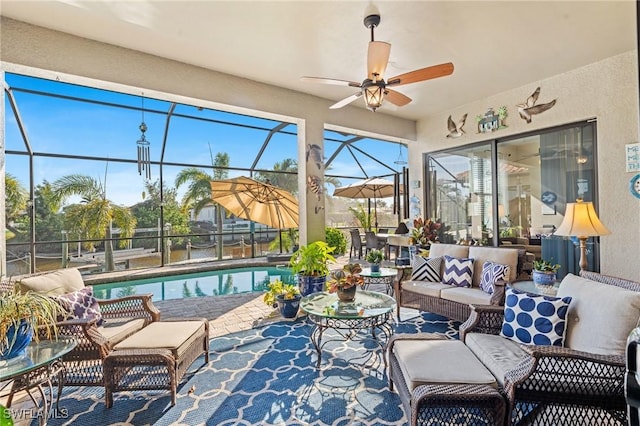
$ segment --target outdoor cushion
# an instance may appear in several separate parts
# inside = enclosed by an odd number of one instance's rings
[[[411,280],[418,281],[440,282],[441,280],[440,271],[443,258],[441,257],[426,258],[422,256],[414,256],[412,264],[412,271]]]
[[[573,349],[592,353],[608,355],[625,355],[626,341],[631,330],[637,326],[640,315],[640,293],[576,276],[569,273],[561,282],[557,295],[561,297],[568,295],[574,297],[568,312],[566,346]]]
[[[476,304],[487,305],[491,304],[491,295],[478,288],[470,288],[462,287],[448,286],[440,292],[440,296],[442,299],[460,303],[465,305],[472,304]]]
[[[458,258],[446,255],[444,257],[444,273],[441,281],[445,284],[453,285],[459,287],[471,287],[472,282],[474,258]]]
[[[105,325],[98,328],[98,330],[109,343],[112,346],[120,342],[143,328],[145,324],[145,319],[139,318],[124,322],[117,322],[109,320]]]
[[[201,336],[205,329],[204,321],[179,321],[153,322],[146,327],[114,346],[114,350],[133,349],[170,349],[178,359],[181,356],[183,351],[189,348],[193,340]]]
[[[508,281],[510,272],[510,267],[507,265],[486,261],[483,265],[482,270],[482,274],[480,284],[480,288],[484,291],[489,294],[493,294],[494,290],[494,286],[496,282],[501,281]]]
[[[468,333],[465,337],[465,344],[488,370],[494,375],[500,385],[504,386],[504,379],[506,372],[514,369],[525,356],[528,356],[521,345],[511,340],[497,335],[482,333]]]
[[[506,291],[504,314],[504,319],[500,335],[520,343],[530,345],[544,345],[563,346],[565,334],[567,313],[572,297],[566,296],[561,298],[548,296],[534,295],[516,290],[509,287]]]
[[[93,295],[93,289],[90,285],[77,291],[57,296],[54,297],[58,303],[66,312],[57,319],[60,321],[78,319],[96,319],[96,325],[100,327],[104,322],[97,299]]]
[[[460,258],[464,258],[468,257],[469,250],[469,246],[453,244],[431,243],[429,251],[429,257],[442,257],[445,255],[447,255]],[[443,261],[441,271],[441,276],[444,268],[444,263]]]
[[[510,282],[515,281],[517,277],[518,254],[518,249],[489,247],[485,246],[470,246],[468,257],[473,258],[474,260],[473,287],[479,287],[483,268],[484,262],[489,261],[510,266],[510,271],[508,281]]]
[[[46,294],[50,296],[55,296],[70,293],[81,289],[85,287],[82,277],[78,269],[73,268],[62,269],[51,272],[22,279],[18,282],[21,291],[32,291],[39,293]]]
[[[396,357],[400,361],[400,367],[406,383],[411,391],[418,386],[425,384],[486,384],[496,387],[496,380],[491,374],[462,342],[457,340],[446,340],[399,340],[394,343],[393,350]],[[443,368],[442,361],[446,361],[446,365],[456,368]]]
[[[407,281],[402,283],[402,287],[403,291],[408,291],[412,293],[416,293],[433,297],[440,297],[442,291],[440,290],[453,288],[449,285],[440,283],[441,282],[413,281]]]

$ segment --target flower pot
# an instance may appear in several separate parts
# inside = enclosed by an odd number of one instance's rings
[[[326,276],[310,276],[298,275],[298,285],[302,296],[306,296],[310,294],[323,291],[325,287],[326,280]]]
[[[25,354],[27,346],[31,343],[33,336],[33,330],[30,324],[23,319],[19,324],[17,328],[12,325],[7,330],[6,342],[0,340],[0,360],[7,360],[21,356]]]
[[[337,289],[337,293],[338,299],[342,302],[353,302],[355,299],[357,286],[354,285],[348,288],[339,288]]]
[[[375,273],[379,273],[380,271],[380,264],[375,263],[370,265],[371,272]]]
[[[554,272],[539,271],[534,269],[532,272],[532,278],[535,284],[540,285],[553,285],[556,280],[556,273]]]
[[[297,315],[300,303],[301,295],[297,295],[292,299],[285,299],[284,296],[277,296],[276,299],[279,311],[282,317],[287,318],[293,318]]]

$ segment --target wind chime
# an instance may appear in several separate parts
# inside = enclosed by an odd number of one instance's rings
[[[141,176],[144,172],[146,180],[151,180],[150,155],[150,142],[146,140],[145,132],[147,131],[147,127],[144,121],[144,96],[142,96],[142,121],[139,127],[141,134],[140,138],[137,142],[137,157],[138,171]]]

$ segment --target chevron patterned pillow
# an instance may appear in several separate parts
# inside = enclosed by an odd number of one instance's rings
[[[487,261],[483,265],[482,274],[480,284],[480,288],[484,291],[489,294],[493,294],[494,290],[494,283],[500,280],[508,281],[510,273],[510,266]]]
[[[440,282],[441,278],[440,273],[442,261],[442,257],[427,258],[420,256],[414,256],[412,267],[412,273],[411,280],[434,282]]]
[[[444,257],[445,265],[442,279],[442,283],[461,287],[472,287],[473,267],[474,258],[457,258],[446,255]]]

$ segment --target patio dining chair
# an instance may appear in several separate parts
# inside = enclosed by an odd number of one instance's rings
[[[357,259],[361,259],[363,255],[363,243],[358,228],[350,229],[351,242],[351,246],[349,254],[350,258],[357,254]]]

